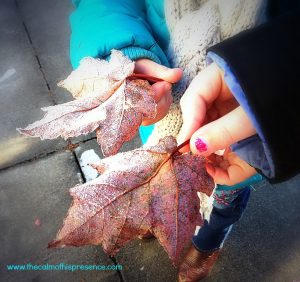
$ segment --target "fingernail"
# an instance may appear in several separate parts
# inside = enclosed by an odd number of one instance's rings
[[[207,151],[207,145],[201,138],[197,137],[195,141],[195,145],[196,149],[200,152],[204,152]]]

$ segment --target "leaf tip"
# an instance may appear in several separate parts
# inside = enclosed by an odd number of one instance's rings
[[[52,241],[48,243],[47,248],[47,249],[61,247],[61,248],[65,246],[66,245],[62,245],[61,242],[61,240],[52,240]]]
[[[59,87],[64,87],[64,84],[65,86],[64,80],[62,80],[58,82],[57,85]]]
[[[16,128],[17,131],[21,134],[25,136],[33,137],[33,135],[29,133],[31,132],[25,128]]]
[[[48,249],[56,247],[56,242],[58,242],[54,240],[50,242],[49,242],[47,246],[47,250]]]

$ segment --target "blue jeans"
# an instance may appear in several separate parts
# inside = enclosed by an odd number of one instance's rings
[[[222,248],[224,242],[229,234],[232,227],[234,223],[238,221],[241,217],[247,205],[250,196],[251,186],[246,186],[246,187],[233,190],[225,190],[217,189],[214,195],[214,199],[213,208],[210,217],[209,221],[205,220],[203,225],[198,231],[197,235],[193,236],[192,241],[197,250],[204,251],[212,251],[217,249]]]

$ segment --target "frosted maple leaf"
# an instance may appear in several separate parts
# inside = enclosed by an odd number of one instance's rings
[[[18,131],[25,135],[33,137],[39,137],[42,139],[54,139],[60,136],[65,139],[97,131],[97,141],[101,147],[104,156],[109,156],[117,153],[123,143],[132,139],[135,135],[144,118],[154,118],[156,115],[156,104],[153,98],[154,94],[150,85],[147,80],[139,79],[132,80],[134,66],[134,62],[123,56],[121,52],[113,50],[110,61],[101,60],[92,58],[84,58],[81,62],[80,66],[65,80],[58,84],[68,89],[77,100],[54,106],[42,108],[46,113],[44,118],[29,125],[25,128],[19,128]]]
[[[55,240],[49,243],[49,247],[77,246],[90,245],[101,245],[108,254],[115,255],[125,244],[150,230],[159,241],[173,262],[177,264],[180,256],[187,243],[191,240],[196,226],[201,226],[203,221],[199,211],[200,206],[197,191],[210,196],[215,185],[205,169],[203,158],[189,153],[181,154],[176,151],[177,144],[173,137],[166,137],[156,146],[136,149],[132,151],[115,155],[104,159],[94,166],[101,174],[98,178],[85,184],[76,186],[69,190],[74,200],[63,225]]]
[[[75,70],[64,80],[59,82],[57,86],[63,87],[70,91],[74,98],[80,98],[94,93],[103,101],[107,100],[124,81],[129,76],[133,74],[135,63],[121,53],[121,52],[113,49],[111,53],[111,58],[109,62],[108,61],[90,57],[86,57],[81,60],[79,67]]]

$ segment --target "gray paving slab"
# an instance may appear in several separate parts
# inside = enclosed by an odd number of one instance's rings
[[[258,187],[252,193],[249,205],[243,217],[236,225],[226,243],[220,258],[212,272],[209,278],[202,281],[225,281],[238,282],[267,281],[265,282],[299,281],[300,277],[300,212],[300,174],[298,176],[282,184],[271,185],[267,183]]]
[[[70,0],[55,0],[51,1],[43,0],[17,0],[17,1],[21,14],[31,38],[33,45],[38,56],[45,75],[55,99],[57,103],[61,103],[72,100],[71,94],[56,85],[61,80],[66,78],[70,73],[72,69],[69,58],[69,41],[70,37],[69,16],[73,8]]]
[[[90,247],[55,249],[46,249],[47,243],[53,239],[61,226],[71,201],[68,191],[70,187],[79,183],[79,174],[72,152],[63,152],[54,154],[45,158],[14,167],[0,172],[0,216],[1,228],[0,237],[1,245],[0,268],[0,281],[63,281],[119,281],[119,277],[116,271],[76,271],[72,272],[64,271],[6,271],[6,264],[31,264],[35,265],[50,264],[84,264],[111,265],[112,261],[104,254],[100,247]],[[36,224],[38,218],[40,225]]]
[[[0,1],[0,40],[1,44],[0,53],[0,95],[1,99],[0,108],[0,168],[6,167],[25,160],[29,159],[42,153],[46,153],[66,145],[62,140],[48,141],[41,142],[39,139],[27,138],[20,135],[16,130],[17,127],[23,127],[32,122],[42,117],[41,107],[52,105],[51,99],[29,42],[14,2],[9,0]]]
[[[124,277],[126,281],[143,281],[147,282],[168,281],[176,281],[176,268],[172,265],[170,260],[165,252],[156,239],[149,239],[147,240],[136,240],[130,243],[123,248],[116,256],[117,262],[123,265],[123,270]]]

